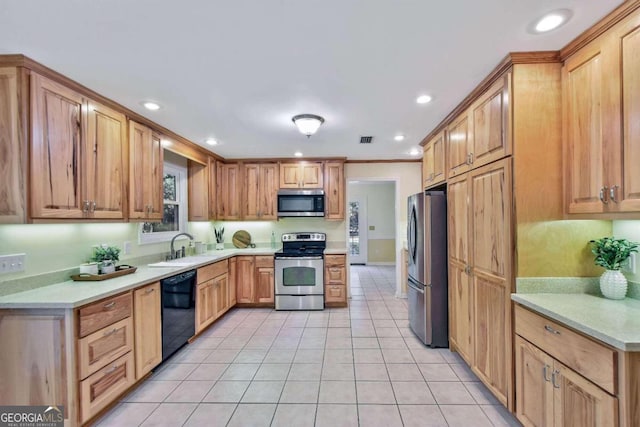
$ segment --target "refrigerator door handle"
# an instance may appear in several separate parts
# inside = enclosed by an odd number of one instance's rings
[[[423,294],[424,294],[424,289],[418,286],[418,283],[413,280],[414,279],[409,278],[408,281],[408,286],[420,293]]]

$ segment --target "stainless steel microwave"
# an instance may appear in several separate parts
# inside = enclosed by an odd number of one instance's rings
[[[278,207],[278,217],[325,217],[325,195],[323,190],[309,190],[285,189],[278,191],[277,199]]]

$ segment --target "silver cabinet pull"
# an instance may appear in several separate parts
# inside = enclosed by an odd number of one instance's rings
[[[548,368],[550,368],[549,366],[545,364],[543,368],[543,377],[546,382],[550,382],[551,380],[552,379],[548,377]]]
[[[97,205],[95,201],[92,201],[91,204],[91,212],[95,212],[96,207]]]
[[[146,290],[145,294],[149,294],[155,291],[155,288],[150,288]]]
[[[103,336],[105,337],[115,334],[117,331],[117,329],[115,328],[111,330],[104,333]]]
[[[609,190],[609,192],[610,200],[614,202],[614,203],[618,203],[618,201],[616,198],[616,190],[620,187],[617,185],[613,185]]]
[[[560,335],[560,331],[558,331],[554,329],[550,326],[545,324],[544,329],[547,331],[554,334],[559,335]]]
[[[108,303],[103,306],[104,309],[108,309],[112,308],[117,304],[115,303],[117,302],[113,301],[109,303]]]
[[[474,153],[469,153],[470,160],[470,164],[473,164],[474,160]]]
[[[608,200],[605,199],[606,195],[607,187],[605,186],[600,189],[599,198],[602,203],[607,204],[608,204]]]
[[[87,213],[89,212],[90,202],[87,200],[86,199],[83,203],[83,207],[82,209],[83,213]]]
[[[107,375],[113,373],[118,367],[117,365],[113,365],[103,373],[105,373]]]
[[[554,370],[552,374],[551,381],[553,385],[553,387],[559,389],[560,387],[560,385],[556,383],[556,379],[557,377],[560,373],[560,371],[556,370]]]

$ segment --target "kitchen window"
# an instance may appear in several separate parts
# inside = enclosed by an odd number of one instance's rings
[[[145,222],[140,225],[139,234],[139,244],[162,242],[170,241],[175,235],[182,232],[186,232],[187,206],[187,168],[172,163],[164,162],[163,191],[164,197],[163,214],[163,218],[162,222]]]

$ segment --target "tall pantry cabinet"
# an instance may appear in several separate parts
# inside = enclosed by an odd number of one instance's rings
[[[469,365],[474,372],[499,400],[510,409],[514,409],[512,315],[511,293],[515,290],[519,224],[560,219],[562,215],[561,182],[560,62],[557,53],[510,54],[447,119],[423,141],[428,142],[446,128],[449,178],[447,182],[449,267],[450,345]]]

